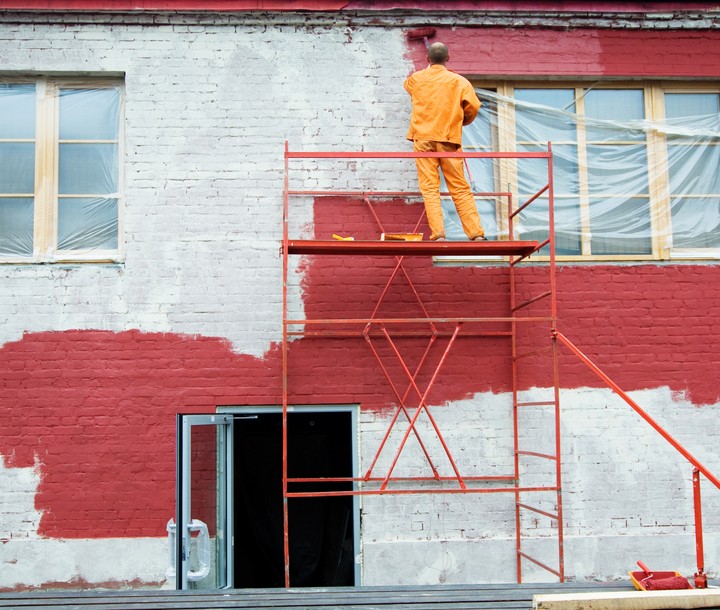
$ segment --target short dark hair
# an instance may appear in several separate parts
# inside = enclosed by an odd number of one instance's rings
[[[448,60],[449,56],[449,52],[448,47],[444,44],[440,42],[437,42],[430,45],[427,52],[427,57],[430,63],[435,64],[444,64]]]

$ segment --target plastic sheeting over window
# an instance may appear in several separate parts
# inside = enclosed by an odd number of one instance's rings
[[[119,249],[119,147],[120,89],[116,86],[88,88],[40,79],[36,84],[0,84],[0,259],[52,260],[70,255],[90,255],[102,252],[101,258]],[[57,132],[35,133],[42,112],[58,116]],[[35,162],[48,151],[56,152],[56,165]],[[42,184],[52,185],[51,189],[39,189]],[[36,208],[52,213],[36,214]]]
[[[669,122],[678,128],[667,132],[667,140],[672,222],[675,244],[679,248],[691,248],[695,247],[720,249],[720,133],[720,102],[718,94],[671,94],[665,94],[665,107]],[[714,131],[715,138],[708,138],[709,131]],[[687,117],[695,117],[693,122]]]
[[[720,97],[717,92],[677,93],[668,90],[652,93],[644,88],[542,88],[516,87],[512,99],[487,90],[477,91],[484,105],[476,122],[464,129],[464,149],[479,151],[499,151],[499,142],[508,142],[504,149],[532,152],[545,149],[551,141],[554,155],[554,179],[557,252],[562,255],[666,258],[674,255],[720,257],[720,177],[717,170],[720,159]],[[547,182],[546,166],[542,160],[526,159],[514,161],[468,160],[469,172],[475,192],[512,191],[517,201],[524,201]],[[547,235],[547,199],[540,200],[520,215],[520,238],[543,240]],[[504,237],[496,222],[496,206],[507,202],[477,196],[478,206],[489,237]],[[446,232],[450,238],[463,239],[463,234],[448,200]],[[655,108],[656,116],[647,116],[647,108]]]
[[[0,84],[0,256],[31,256],[33,251],[33,238],[35,159],[35,143],[36,90],[34,84],[20,84],[4,85]]]
[[[117,249],[118,245],[118,167],[119,91],[115,89],[61,89],[59,107],[58,201],[57,250]]]

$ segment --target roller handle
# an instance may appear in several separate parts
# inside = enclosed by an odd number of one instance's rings
[[[640,561],[637,561],[637,565],[645,572],[647,576],[651,576],[651,572],[644,562]]]

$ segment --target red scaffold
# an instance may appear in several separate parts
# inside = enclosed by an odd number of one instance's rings
[[[522,153],[471,152],[449,153],[363,152],[291,152],[286,142],[282,245],[283,275],[283,477],[285,566],[286,586],[290,587],[287,498],[341,495],[509,493],[515,497],[517,580],[522,583],[522,560],[528,560],[564,581],[560,445],[559,385],[557,359],[553,173],[551,144],[546,151]],[[475,192],[475,197],[494,198],[505,217],[498,222],[507,232],[507,239],[492,241],[414,241],[297,239],[290,236],[290,204],[297,198],[351,197],[364,202],[380,236],[386,232],[376,208],[389,198],[419,198],[419,192],[291,188],[291,173],[301,170],[303,162],[319,163],[321,159],[356,161],[366,159],[377,161],[456,156],[468,158],[511,162],[521,159],[533,159],[546,163],[547,179],[528,199],[515,206],[512,192]],[[361,477],[331,478],[288,478],[287,426],[288,400],[288,342],[295,336],[329,337],[354,336],[364,339],[390,388],[397,406],[378,448]],[[514,470],[501,476],[462,472],[427,400],[456,342],[465,336],[506,337],[512,344],[513,422]],[[289,257],[293,255],[394,257],[395,263],[368,317],[310,319],[288,319],[288,289]],[[510,273],[507,316],[432,317],[404,261],[409,256],[486,259],[503,261]],[[520,402],[517,374],[526,359],[539,353],[551,357],[554,389],[552,401]],[[554,567],[538,560],[522,547],[522,511],[546,517],[557,531],[558,551]],[[549,454],[521,447],[518,411],[530,408],[550,408],[552,416],[553,449]],[[530,299],[518,300],[518,267],[540,255],[547,264],[547,289]],[[380,316],[380,309],[391,285],[398,277],[402,277],[421,316],[412,317]],[[547,238],[542,241],[516,239],[518,217],[528,206],[543,200],[547,217]],[[394,476],[396,465],[412,437],[429,465],[432,476]],[[443,477],[417,426],[420,416],[427,419],[453,475]],[[553,479],[543,484],[522,484],[523,460],[545,460],[553,465]],[[545,325],[547,345],[538,350],[520,351],[518,339],[526,325]],[[397,336],[427,337],[428,342],[420,359],[412,368],[397,345]],[[418,371],[429,362],[429,355],[440,336],[449,338],[426,383],[419,385]],[[289,491],[290,483],[352,483],[352,489],[341,491]],[[388,438],[401,424],[405,427],[388,467],[380,473],[379,458],[388,448]],[[554,509],[544,510],[525,499],[536,492],[554,493]],[[389,359],[402,370],[407,385],[404,389],[391,377]],[[544,314],[525,314],[527,306],[543,301],[548,304]],[[416,232],[424,217],[423,211],[412,232]],[[504,324],[509,330],[497,330],[497,324]],[[340,299],[336,310],[343,310]],[[380,343],[387,349],[381,353]]]

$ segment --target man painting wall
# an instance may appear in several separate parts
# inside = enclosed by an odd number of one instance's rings
[[[470,82],[461,76],[448,70],[445,66],[449,58],[448,47],[439,41],[428,47],[427,58],[430,65],[425,69],[416,72],[406,79],[404,87],[411,97],[412,113],[407,139],[413,140],[415,152],[457,152],[461,150],[462,138],[462,127],[473,122],[480,108],[481,104]],[[445,234],[440,195],[440,182],[439,169],[441,169],[465,233],[471,241],[485,240],[484,231],[475,203],[472,191],[465,177],[463,158],[416,158],[420,190],[422,194],[431,233],[430,240],[445,240]]]

